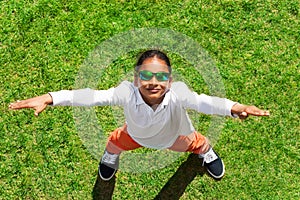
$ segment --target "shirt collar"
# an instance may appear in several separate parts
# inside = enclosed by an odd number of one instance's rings
[[[135,91],[136,101],[136,105],[138,105],[145,104],[145,103],[137,87],[134,87]]]
[[[169,104],[170,100],[170,96],[171,92],[170,94],[170,88],[166,93],[164,98],[161,104],[161,105],[165,107],[166,106]]]

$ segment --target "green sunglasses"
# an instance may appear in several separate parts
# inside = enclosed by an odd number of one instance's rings
[[[148,81],[152,79],[154,75],[158,81],[168,81],[170,76],[170,73],[164,72],[159,72],[155,73],[145,70],[143,70],[138,73],[141,80]]]

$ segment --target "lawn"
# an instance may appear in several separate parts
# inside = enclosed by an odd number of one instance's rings
[[[300,81],[300,26],[299,19],[300,4],[298,0],[254,1],[214,1],[210,0],[198,1],[68,1],[41,0],[33,1],[11,1],[1,0],[0,5],[0,110],[0,199],[179,199],[300,199],[299,109],[300,105],[299,85]],[[168,40],[168,46],[161,46],[170,56],[178,80],[183,80],[197,93],[219,94],[232,100],[270,110],[271,116],[262,118],[251,117],[243,121],[226,117],[217,128],[218,136],[214,146],[226,164],[226,176],[220,181],[215,181],[206,174],[200,166],[200,161],[193,154],[183,154],[168,165],[158,169],[134,173],[124,166],[109,183],[97,179],[97,167],[104,147],[97,135],[105,136],[123,122],[119,110],[107,107],[91,108],[94,115],[90,115],[90,109],[63,107],[50,107],[38,117],[34,117],[32,110],[11,111],[7,109],[10,102],[64,89],[72,89],[83,86],[99,89],[107,89],[130,77],[138,52],[148,47],[145,43],[140,44],[128,39],[123,43],[115,43],[111,40],[130,33],[138,33],[142,30],[143,34],[150,30],[158,30],[169,34],[163,34],[162,38],[154,34],[135,35],[138,39],[142,35],[147,44],[162,40]],[[175,48],[182,45],[192,55],[196,47],[183,40],[188,39],[203,48],[217,67],[218,80],[215,85],[207,72],[204,76],[196,70],[195,64]],[[213,118],[218,122],[219,118],[192,113],[195,128],[205,135],[209,135],[215,129],[210,129]],[[81,74],[87,72],[90,76],[87,82],[81,82]],[[156,152],[148,149],[139,149],[136,153],[144,154]],[[140,163],[135,159],[130,165],[135,170]],[[100,71],[95,71],[94,64],[101,66]],[[84,120],[86,126],[81,126],[80,120]],[[213,87],[226,89],[220,92]],[[90,135],[94,143],[88,143]],[[104,60],[114,53],[111,59]],[[94,126],[89,126],[91,120]]]

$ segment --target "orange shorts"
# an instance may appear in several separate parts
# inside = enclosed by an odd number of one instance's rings
[[[186,136],[179,136],[173,145],[169,148],[168,149],[180,152],[192,152],[196,154],[199,154],[204,153],[208,150],[209,146],[209,143],[206,137],[196,131]],[[142,146],[133,140],[129,135],[127,131],[127,126],[126,123],[123,127],[119,128],[112,132],[108,139],[106,149],[109,153],[119,154],[123,151],[133,150]]]

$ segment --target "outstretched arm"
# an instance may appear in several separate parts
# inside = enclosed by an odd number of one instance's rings
[[[237,103],[238,104],[233,105],[231,112],[233,115],[237,115],[240,119],[244,119],[248,117],[249,115],[258,116],[268,116],[270,115],[269,111],[260,109],[255,106],[250,106]]]
[[[50,94],[45,94],[40,96],[39,96],[24,100],[15,102],[10,104],[9,107],[9,109],[16,110],[26,108],[30,108],[34,109],[34,115],[36,116],[44,110],[45,110],[46,107],[53,102],[52,98]]]

